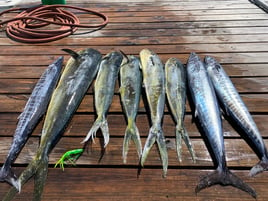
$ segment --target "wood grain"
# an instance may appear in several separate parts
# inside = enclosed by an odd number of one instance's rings
[[[197,52],[202,59],[206,54],[215,57],[222,65],[233,82],[252,115],[267,145],[268,139],[268,15],[256,6],[247,1],[241,0],[184,0],[180,1],[172,0],[126,0],[102,1],[98,0],[84,1],[68,0],[67,4],[88,8],[102,12],[109,17],[109,23],[105,28],[88,34],[88,30],[78,29],[77,34],[54,42],[38,44],[22,44],[9,39],[4,32],[0,32],[0,159],[1,166],[9,150],[18,117],[25,105],[35,84],[48,65],[54,61],[58,56],[64,56],[64,65],[70,57],[60,49],[67,48],[78,50],[90,47],[99,50],[103,55],[115,50],[121,50],[128,54],[138,55],[143,48],[149,48],[158,54],[164,63],[171,57],[176,57],[186,65],[190,52]],[[197,156],[197,162],[193,163],[184,142],[182,149],[182,163],[178,161],[175,149],[175,137],[174,133],[175,125],[169,110],[166,105],[163,121],[163,128],[167,141],[169,157],[169,166],[167,178],[162,178],[162,169],[157,146],[153,147],[139,177],[137,175],[139,168],[139,160],[133,143],[131,143],[126,165],[122,162],[122,146],[126,124],[119,97],[119,85],[117,81],[112,104],[108,114],[108,120],[110,135],[110,141],[105,151],[102,149],[103,141],[101,132],[97,132],[96,144],[92,143],[79,159],[76,166],[67,166],[64,172],[59,168],[53,168],[55,163],[65,151],[82,147],[81,142],[91,127],[96,117],[93,101],[94,97],[93,82],[77,111],[70,122],[58,144],[52,151],[49,158],[49,171],[42,201],[71,200],[173,200],[254,200],[247,194],[232,187],[213,186],[195,195],[194,189],[200,177],[213,171],[214,166],[201,134],[195,123],[188,100],[186,106],[186,114],[184,122],[194,146]],[[250,168],[259,161],[255,153],[243,139],[242,134],[229,119],[224,118],[223,125],[227,163],[230,169],[256,190],[258,195],[258,200],[268,200],[268,176],[266,171],[252,179],[248,175]],[[14,164],[14,170],[19,175],[35,155],[38,145],[44,119],[42,118]],[[143,146],[150,127],[149,113],[145,103],[141,99],[137,120]],[[33,178],[24,187],[14,200],[31,200],[33,189]],[[76,13],[83,23],[97,23],[98,19],[83,13]],[[10,187],[7,183],[0,183],[0,197],[1,199]],[[15,14],[9,14],[1,17],[1,20],[10,18]]]

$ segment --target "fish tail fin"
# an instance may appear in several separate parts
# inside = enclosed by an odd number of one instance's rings
[[[99,130],[97,129],[101,129],[102,133],[104,137],[104,146],[105,148],[109,141],[109,132],[107,120],[103,117],[98,117],[94,123],[92,127],[85,138],[82,142],[82,143],[86,143],[91,137],[94,142],[94,138],[96,137],[96,132]]]
[[[123,162],[126,163],[127,161],[127,155],[128,153],[130,140],[134,140],[133,141],[135,144],[137,152],[139,157],[141,157],[142,151],[141,139],[140,138],[139,132],[134,120],[132,119],[128,119],[128,125],[125,131],[125,134],[123,144]]]
[[[195,192],[197,193],[203,189],[218,184],[225,186],[230,185],[241,190],[246,192],[256,199],[257,195],[254,189],[244,182],[238,177],[227,169],[223,170],[218,168],[212,173],[203,177],[200,181],[198,185],[196,187]]]
[[[18,181],[17,177],[13,171],[12,170],[10,166],[8,167],[4,165],[3,165],[1,169],[0,170],[0,181],[2,182],[6,182],[13,186],[14,187],[19,191],[20,191],[20,183]]]
[[[42,174],[46,174],[47,172],[46,170],[48,166],[48,158],[46,157],[41,158],[43,159],[38,159],[38,157],[37,157],[31,161],[27,167],[21,174],[18,180],[20,188],[19,191],[20,192],[21,187],[33,176],[35,175],[35,179],[34,177],[35,183],[35,194],[34,196],[36,201],[41,200],[41,195],[43,190],[44,182],[45,184],[45,179],[44,175],[40,175]],[[8,193],[5,196],[2,201],[8,201],[12,200],[18,191],[15,187],[12,187]],[[38,190],[41,193],[37,193],[37,188]],[[43,185],[40,184],[43,182]]]
[[[181,151],[182,147],[181,143],[182,139],[183,139],[191,155],[192,159],[195,164],[196,160],[196,157],[195,152],[193,148],[192,144],[187,131],[184,126],[181,126],[177,125],[176,128],[176,143],[177,155],[180,162],[182,161],[181,154],[182,156]]]
[[[252,177],[259,173],[264,172],[262,171],[268,170],[268,159],[267,157],[263,157],[256,165],[251,168],[249,175]]]
[[[156,128],[153,126],[154,127],[150,128],[149,134],[144,147],[141,158],[140,163],[142,167],[148,155],[148,154],[155,142],[155,141],[157,142],[160,155],[162,163],[163,169],[163,177],[165,177],[167,172],[168,162],[168,156],[166,144],[163,132],[161,128]]]
[[[36,201],[41,201],[43,191],[45,183],[47,177],[48,167],[48,160],[41,160],[38,168],[35,174],[34,185],[34,193],[33,200]]]

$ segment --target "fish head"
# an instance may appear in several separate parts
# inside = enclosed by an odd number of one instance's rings
[[[221,74],[223,70],[222,67],[219,62],[216,62],[218,61],[214,58],[210,56],[206,56],[204,60],[205,62],[205,67],[208,73],[211,77],[214,76],[219,76],[219,74]]]
[[[56,73],[61,71],[63,62],[63,56],[58,57],[52,64],[49,65],[49,66],[46,71],[45,71],[43,76],[45,77],[50,74],[52,73],[53,74],[52,72]]]
[[[87,62],[86,63],[90,62],[94,62],[99,61],[101,56],[100,52],[94,49],[90,48],[86,48],[86,49],[81,50],[77,53],[79,54],[79,58],[77,60],[81,63]]]
[[[192,73],[199,72],[201,70],[202,70],[203,63],[200,59],[198,55],[196,53],[192,52],[189,57],[187,63],[187,71],[188,73]]]
[[[111,52],[107,54],[103,57],[102,62],[107,63],[105,64],[109,66],[111,65],[120,66],[122,62],[123,58],[123,57],[122,53],[116,51],[112,51],[114,52]]]
[[[179,69],[184,68],[184,66],[180,60],[176,58],[171,57],[173,58],[169,58],[166,62],[165,64],[165,68],[172,70],[172,69],[181,68]]]
[[[158,55],[151,50],[147,49],[144,49],[140,51],[140,57],[142,70],[143,68],[145,71],[145,68],[150,71],[156,66],[159,67],[160,65],[163,69],[163,65],[161,60]]]

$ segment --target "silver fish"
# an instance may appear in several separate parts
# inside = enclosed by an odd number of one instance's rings
[[[140,99],[141,89],[141,85],[142,77],[140,69],[140,60],[136,57],[132,55],[126,58],[120,68],[120,94],[122,103],[127,120],[127,127],[125,131],[125,135],[123,145],[123,160],[125,164],[126,162],[127,155],[129,148],[129,143],[131,139],[134,141],[139,157],[141,156],[142,152],[142,147],[139,133],[138,129],[136,125],[136,117],[138,112]]]
[[[88,48],[89,49],[82,50],[77,53],[68,49],[63,49],[73,56],[68,61],[57,86],[52,95],[48,108],[43,128],[39,147],[34,158],[20,176],[18,180],[21,186],[24,184],[34,175],[35,184],[34,187],[34,196],[33,200],[36,201],[41,200],[42,193],[46,178],[48,169],[49,154],[60,138],[63,133],[65,128],[82,100],[90,85],[97,73],[99,64],[101,60],[101,54],[94,49]],[[3,200],[4,201],[11,200],[18,191],[13,187],[7,194]]]
[[[141,165],[143,166],[146,159],[150,150],[155,142],[156,141],[158,145],[158,149],[159,149],[162,162],[163,170],[163,176],[165,177],[167,172],[168,162],[168,157],[166,144],[164,135],[162,127],[162,122],[164,110],[165,102],[165,75],[163,65],[160,59],[157,54],[152,51],[148,49],[143,49],[140,53],[141,65],[143,77],[143,83],[145,88],[147,100],[149,105],[152,126],[151,127],[144,147],[141,159]]]
[[[6,159],[0,171],[0,181],[5,181],[17,188],[19,191],[19,185],[17,181],[17,177],[12,170],[11,166],[14,162],[30,136],[40,119],[45,113],[50,99],[53,91],[57,83],[60,76],[63,61],[63,57],[60,57],[50,65],[48,67],[41,76],[34,88],[25,106],[23,111],[18,118],[19,120],[14,134],[12,143]]]
[[[187,68],[188,82],[191,94],[195,107],[195,115],[199,120],[212,151],[212,156],[214,156],[215,161],[214,161],[217,168],[214,172],[202,178],[196,188],[196,192],[216,184],[227,185],[231,185],[244,191],[248,193],[256,199],[256,192],[228,169],[226,163],[224,143],[223,135],[221,118],[219,108],[216,97],[216,95],[203,63],[200,59],[195,53],[191,53],[187,64]]]
[[[182,161],[181,156],[181,143],[182,139],[183,139],[189,150],[193,160],[195,162],[196,158],[195,153],[193,148],[187,131],[183,124],[185,112],[186,96],[186,71],[182,63],[178,59],[174,58],[167,59],[165,66],[165,71],[166,83],[165,85],[167,98],[174,120],[176,124],[176,132],[175,130],[176,138],[176,146],[178,158],[180,162]]]
[[[253,176],[263,171],[268,169],[268,157],[267,150],[262,137],[255,123],[246,106],[241,98],[232,82],[220,64],[212,57],[206,56],[205,61],[207,72],[211,79],[217,95],[224,106],[225,110],[238,124],[244,131],[246,133],[247,137],[250,141],[250,143],[254,145],[256,152],[260,159],[260,162],[255,165],[250,171],[250,176]]]
[[[101,62],[99,71],[97,77],[95,81],[94,88],[95,106],[97,114],[97,118],[94,123],[92,127],[85,138],[82,143],[87,142],[91,137],[93,140],[96,135],[97,130],[100,128],[104,137],[104,147],[106,147],[109,141],[109,132],[108,123],[106,117],[113,98],[115,85],[116,80],[117,80],[120,67],[123,57],[121,53],[117,52],[111,52],[104,57]]]

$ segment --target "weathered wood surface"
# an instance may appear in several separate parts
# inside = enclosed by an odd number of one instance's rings
[[[169,0],[137,0],[129,1],[125,0],[105,1],[94,0],[88,1],[68,0],[68,4],[85,7],[102,12],[108,16],[110,20],[109,24],[103,29],[96,32],[79,35],[74,35],[54,42],[42,44],[23,44],[7,39],[4,33],[0,33],[0,166],[8,152],[18,117],[24,106],[36,82],[46,67],[60,55],[65,55],[65,62],[70,57],[60,50],[66,48],[78,50],[88,47],[97,48],[103,55],[114,50],[121,50],[128,54],[138,55],[140,50],[144,48],[149,48],[156,52],[164,62],[171,57],[177,57],[185,64],[191,51],[199,53],[201,57],[208,55],[216,57],[230,76],[253,116],[264,138],[266,145],[268,145],[268,44],[268,15],[248,1],[236,0],[209,1],[205,0],[185,0],[181,1]],[[226,200],[253,200],[249,195],[231,187],[214,186],[195,195],[194,189],[200,177],[212,171],[214,166],[198,129],[192,121],[192,112],[187,101],[185,124],[191,138],[197,154],[197,163],[192,163],[189,152],[183,143],[183,162],[179,163],[175,150],[174,123],[167,107],[164,114],[163,126],[169,149],[169,168],[167,178],[162,178],[162,168],[156,145],[152,150],[138,179],[138,158],[133,144],[131,144],[126,165],[122,163],[122,144],[126,125],[120,102],[117,82],[114,98],[108,116],[111,139],[102,158],[102,136],[99,132],[95,143],[78,159],[76,167],[66,167],[64,172],[53,168],[54,164],[65,151],[81,147],[81,142],[94,122],[95,116],[93,101],[93,87],[91,86],[63,136],[50,155],[50,167],[42,200]],[[259,200],[268,200],[268,173],[264,172],[254,178],[248,178],[249,169],[259,160],[254,152],[231,125],[227,119],[223,119],[223,125],[225,141],[227,162],[230,169],[257,190]],[[31,160],[37,148],[43,122],[42,119],[14,164],[15,172],[19,174]],[[144,145],[150,125],[146,108],[141,100],[137,122]],[[23,188],[21,194],[17,195],[15,200],[31,200],[33,189],[33,181],[31,180]],[[0,183],[0,199],[6,193],[10,186],[4,183]],[[83,14],[78,14],[84,24],[89,21],[96,22],[95,18],[88,18]]]

